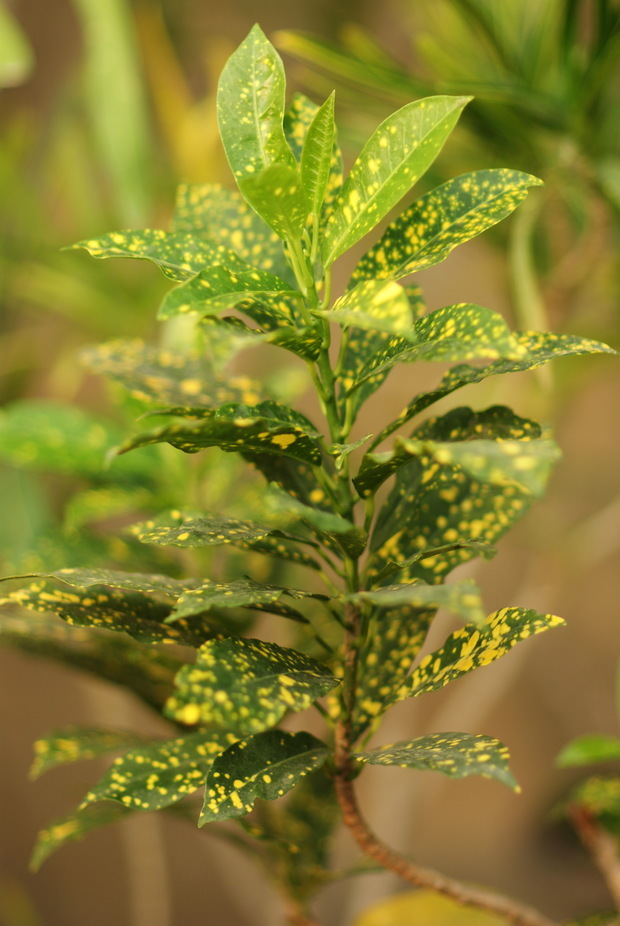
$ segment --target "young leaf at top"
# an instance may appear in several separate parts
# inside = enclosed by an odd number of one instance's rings
[[[463,733],[436,733],[355,754],[355,758],[365,763],[376,765],[404,767],[437,771],[453,778],[460,778],[476,775],[496,780],[515,790],[520,790],[509,768],[509,754],[506,745],[488,736]]]
[[[314,222],[318,222],[329,183],[335,133],[334,112],[334,93],[332,93],[317,112],[307,132],[302,152],[300,169],[302,184],[306,194]]]
[[[166,704],[166,715],[179,722],[192,725],[198,723],[211,724],[243,735],[258,733],[275,726],[287,711],[301,711],[310,706],[314,700],[330,691],[338,682],[323,665],[293,650],[257,640],[228,638],[210,641],[199,649],[195,664],[181,669],[176,680],[176,691]]]
[[[302,93],[296,92],[284,117],[284,128],[286,137],[290,147],[297,161],[301,163],[305,141],[310,127],[317,116],[319,109],[324,110],[324,114],[329,111],[329,98],[321,108],[313,102]],[[343,163],[342,154],[337,139],[336,127],[334,126],[328,178],[320,212],[321,220],[323,224],[330,214],[334,201],[342,186],[343,176]],[[329,121],[321,117],[315,128],[318,134],[323,135],[323,128],[330,134]],[[313,152],[319,147],[313,141],[311,148]]]
[[[220,76],[217,95],[218,124],[222,141],[232,172],[238,184],[250,175],[256,174],[275,163],[296,168],[295,159],[286,141],[283,128],[285,101],[285,75],[281,59],[258,25],[254,25],[249,34],[228,60]]]
[[[474,172],[452,179],[421,197],[390,224],[380,239],[360,261],[352,276],[350,285],[360,280],[389,278],[396,280],[443,261],[456,246],[478,235],[510,214],[526,197],[530,188],[543,183],[536,178],[515,170],[499,169]]]
[[[350,172],[336,201],[324,234],[322,255],[325,268],[372,229],[418,180],[434,160],[455,125],[462,110],[470,98],[460,97],[437,96],[409,103],[386,119],[376,130],[366,144]]]
[[[161,741],[139,746],[116,758],[112,766],[86,795],[80,806],[82,810],[91,804],[104,800],[114,800],[129,808],[139,810],[157,810],[174,803],[200,788],[215,758],[237,740],[233,733],[209,731],[190,734],[167,741]]]
[[[274,800],[286,793],[298,783],[300,779],[323,764],[329,753],[328,747],[309,733],[302,732],[293,734],[277,730],[268,730],[234,744],[214,761],[207,778],[204,803],[198,826],[245,815],[250,812],[256,799]]]

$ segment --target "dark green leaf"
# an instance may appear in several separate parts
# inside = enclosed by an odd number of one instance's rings
[[[476,775],[500,781],[515,790],[519,788],[509,768],[509,755],[507,747],[499,741],[488,736],[463,733],[437,733],[355,754],[355,758],[367,764],[405,767],[437,771],[453,778],[461,778]]]
[[[157,810],[175,803],[201,787],[215,758],[238,739],[231,733],[209,731],[195,733],[170,740],[141,745],[116,758],[112,766],[82,801],[81,810],[93,803],[104,800],[114,800],[133,810]]]
[[[300,711],[310,706],[315,699],[327,693],[338,682],[323,665],[292,650],[259,640],[230,638],[210,641],[199,649],[195,665],[184,667],[177,676],[177,690],[167,704],[166,713],[175,720],[186,724],[207,723],[244,735],[261,732],[277,724],[287,711]]]
[[[243,452],[243,457],[262,473],[267,482],[273,483],[306,505],[323,510],[330,507],[330,501],[318,480],[311,466],[290,458],[264,453]]]
[[[470,550],[488,559],[492,558],[498,551],[492,544],[479,541],[465,540],[429,548],[401,562],[392,561],[388,560],[379,573],[373,577],[378,584],[385,578],[402,570],[407,570],[426,559],[430,559],[459,550]]]
[[[318,220],[329,183],[332,160],[335,131],[334,116],[334,93],[332,93],[317,112],[307,132],[301,157],[301,179],[310,207],[311,214]]]
[[[604,825],[617,833],[620,832],[620,776],[593,776],[582,782],[573,789],[561,809],[565,811],[576,805],[583,807],[601,821]]]
[[[94,258],[131,258],[148,260],[161,268],[165,275],[174,280],[181,281],[188,279],[211,264],[222,264],[233,270],[244,271],[252,268],[236,252],[219,243],[197,235],[159,230],[146,229],[114,232],[97,239],[90,239],[75,243],[74,248],[84,248]]]
[[[90,806],[84,810],[63,817],[55,820],[39,832],[30,862],[31,869],[37,871],[48,857],[68,842],[80,841],[90,832],[123,819],[133,811],[128,808],[112,802],[102,805]]]
[[[252,207],[277,234],[283,240],[299,240],[308,217],[310,208],[297,166],[278,163],[266,167],[259,173],[238,179],[240,190]]]
[[[310,734],[304,732],[293,734],[277,730],[270,730],[256,735],[233,745],[214,762],[207,779],[204,804],[198,825],[242,816],[250,812],[256,799],[274,800],[288,792],[306,775],[323,764],[329,753],[327,746]]]
[[[56,579],[72,587],[85,588],[92,586],[108,586],[118,589],[124,589],[156,595],[169,601],[174,601],[186,590],[195,586],[199,580],[176,580],[164,575],[135,573],[92,567],[94,568],[64,568],[54,572],[45,573],[39,572],[21,576],[10,576],[0,578],[0,582],[14,579],[29,578],[49,578]]]
[[[478,627],[468,626],[460,629],[449,636],[445,644],[438,650],[425,656],[397,693],[395,701],[437,690],[465,674],[481,666],[487,665],[509,652],[515,645],[533,635],[564,624],[562,619],[553,615],[544,615],[532,610],[517,608],[505,608],[489,615],[484,624]]]
[[[507,216],[526,198],[529,188],[539,185],[543,182],[527,174],[507,169],[498,169],[473,172],[453,179],[432,190],[415,202],[388,227],[380,240],[360,261],[353,274],[352,281],[389,278],[395,280],[443,261],[456,246],[478,235]]]
[[[140,743],[142,738],[135,734],[123,731],[70,726],[48,734],[34,743],[35,758],[30,770],[30,778],[35,779],[50,769],[62,764],[93,758],[111,751],[127,749]]]
[[[378,589],[362,591],[347,595],[346,600],[357,603],[369,602],[381,609],[393,610],[404,606],[419,609],[433,608],[431,609],[445,608],[456,614],[468,623],[481,624],[485,618],[478,589],[473,580],[466,579],[449,585],[438,584],[430,585],[419,580],[413,583],[384,586]]]
[[[295,167],[295,161],[284,136],[283,123],[285,96],[285,77],[281,59],[258,25],[255,25],[242,43],[228,60],[220,76],[217,99],[218,122],[223,145],[235,179],[239,183],[252,174],[257,174],[274,163]]]
[[[435,96],[408,104],[387,118],[377,129],[366,144],[350,172],[336,201],[325,231],[323,243],[323,259],[326,267],[372,229],[414,184],[432,163],[457,121],[461,111],[468,101],[466,97]]]
[[[251,579],[246,577],[229,583],[219,583],[213,580],[203,579],[202,584],[181,596],[168,620],[170,622],[189,617],[206,614],[214,608],[232,608],[243,607],[256,608],[281,614],[303,622],[307,621],[301,614],[288,606],[276,604],[284,593],[292,598],[317,597],[314,593],[256,583]]]
[[[295,498],[272,487],[272,492],[265,497],[265,503],[268,509],[274,512],[299,518],[318,532],[329,537],[351,556],[359,556],[366,546],[367,536],[363,529],[355,526],[351,521],[332,511],[328,511],[307,505]]]
[[[584,765],[606,761],[620,759],[620,738],[599,734],[589,734],[572,741],[561,751],[556,760],[557,764],[561,767]]]

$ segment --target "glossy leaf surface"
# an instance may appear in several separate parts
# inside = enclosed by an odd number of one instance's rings
[[[318,218],[320,214],[330,180],[335,132],[334,113],[334,94],[332,93],[316,113],[308,129],[304,142],[301,158],[301,181],[307,197],[311,214]]]
[[[330,310],[315,313],[328,320],[336,322],[344,327],[352,327],[386,332],[415,342],[417,338],[414,330],[412,316],[408,298],[404,288],[391,281],[386,283],[382,281],[369,280],[361,283],[338,299]]]
[[[241,735],[261,732],[276,725],[286,712],[304,710],[317,698],[327,693],[338,682],[328,670],[318,662],[292,650],[259,640],[230,638],[210,641],[199,649],[195,665],[184,667],[177,676],[177,690],[167,704],[166,713],[175,720],[186,724],[206,723],[230,730]]]
[[[276,233],[283,240],[299,240],[309,214],[310,207],[301,179],[298,168],[285,164],[277,163],[266,167],[260,172],[239,180],[240,189],[252,207]]]
[[[329,751],[326,745],[307,732],[293,734],[277,730],[270,730],[240,741],[232,746],[215,761],[208,776],[205,791],[205,798],[199,825],[220,821],[244,815],[250,812],[256,799],[274,800],[291,790],[305,775],[321,766],[327,758]]]

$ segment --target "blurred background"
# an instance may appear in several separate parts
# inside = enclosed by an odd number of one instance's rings
[[[620,279],[617,252],[620,224],[620,40],[618,3],[581,0],[404,0],[323,2],[159,0],[0,0],[0,484],[0,563],[3,572],[110,561],[141,568],[140,553],[114,534],[115,518],[182,502],[191,467],[168,456],[168,478],[146,457],[130,471],[103,475],[86,437],[96,425],[112,446],[131,420],[132,409],[79,363],[79,350],[110,338],[130,336],[168,345],[183,335],[153,321],[167,280],[139,262],[99,262],[62,247],[114,229],[167,226],[178,182],[232,181],[217,137],[214,102],[217,77],[228,55],[257,21],[282,50],[291,91],[301,89],[320,103],[336,85],[341,141],[349,164],[372,129],[396,107],[431,92],[470,93],[476,97],[420,190],[469,170],[506,166],[534,173],[546,181],[514,216],[418,277],[430,308],[469,300],[502,312],[513,326],[579,334],[620,347]],[[493,885],[565,919],[610,905],[594,868],[571,833],[550,819],[550,810],[580,773],[556,770],[553,759],[568,740],[585,732],[619,733],[614,701],[620,594],[620,374],[616,357],[558,360],[551,370],[489,380],[462,398],[480,408],[507,401],[520,415],[551,423],[564,454],[545,497],[504,541],[494,561],[467,567],[482,587],[489,610],[513,604],[561,614],[568,626],[523,645],[499,663],[421,701],[401,704],[389,714],[381,733],[382,743],[437,730],[483,731],[508,743],[523,792],[519,797],[486,780],[452,782],[432,774],[369,767],[359,785],[368,818],[382,836],[415,857],[458,878]],[[6,926],[196,926],[270,926],[281,921],[280,902],[243,859],[208,833],[152,814],[138,817],[61,850],[34,876],[27,869],[37,830],[78,803],[97,773],[80,763],[33,784],[27,780],[33,739],[72,722],[162,731],[146,710],[112,686],[50,660],[35,658],[27,638],[6,631],[0,657],[3,696],[0,702],[0,924]],[[389,875],[373,875],[326,890],[315,907],[328,926],[351,923],[363,907],[400,886]],[[438,381],[438,370],[423,367],[394,374],[370,402],[360,435],[399,409],[424,385]],[[211,501],[216,507],[235,494],[235,472],[228,462],[212,480]],[[68,455],[49,425],[52,416],[73,439]],[[336,845],[339,857],[355,857],[345,834]],[[441,617],[433,631],[439,641],[452,627]],[[295,369],[276,373],[300,390]],[[250,362],[259,374],[263,355],[252,355]]]

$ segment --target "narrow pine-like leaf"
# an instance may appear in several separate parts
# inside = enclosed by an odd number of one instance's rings
[[[330,691],[338,682],[323,665],[293,650],[257,640],[230,638],[210,641],[199,649],[195,665],[183,667],[177,676],[176,691],[167,704],[165,713],[173,719],[185,724],[206,723],[244,735],[258,733],[275,726],[288,710],[299,711],[309,707],[314,700]]]
[[[462,733],[437,733],[355,754],[355,758],[365,763],[376,765],[406,767],[440,772],[452,778],[461,778],[474,775],[496,780],[515,790],[520,790],[509,768],[509,754],[506,746],[490,736]]]
[[[498,169],[475,172],[458,177],[443,184],[424,195],[390,224],[379,241],[360,261],[353,274],[352,281],[387,278],[396,280],[442,261],[458,245],[478,235],[510,214],[526,197],[530,188],[543,182],[527,174],[507,169]]]
[[[285,98],[285,76],[281,59],[258,25],[255,25],[242,43],[228,60],[220,76],[217,97],[218,122],[223,145],[235,179],[238,183],[275,163],[295,167],[295,161],[284,136],[283,121]]]
[[[299,240],[309,214],[309,204],[297,166],[278,163],[266,167],[259,173],[238,180],[241,191],[252,207],[276,233],[283,240]]]
[[[210,264],[222,264],[233,270],[244,271],[252,268],[236,252],[219,243],[197,235],[186,233],[147,229],[113,232],[96,239],[88,239],[76,243],[72,248],[83,248],[94,258],[128,258],[148,260],[158,266],[166,276],[177,281],[183,281],[198,273]]]
[[[561,751],[556,760],[557,764],[561,767],[577,766],[591,764],[606,761],[620,759],[620,738],[599,734],[590,734],[574,740]]]
[[[513,332],[513,337],[523,350],[522,359],[516,360],[502,358],[481,366],[460,365],[447,372],[436,389],[416,396],[393,422],[383,429],[373,442],[373,446],[377,446],[394,431],[429,406],[462,387],[481,381],[490,376],[505,373],[519,372],[533,369],[557,357],[594,353],[616,353],[605,344],[571,335],[561,335],[545,332]]]
[[[410,103],[386,119],[371,136],[351,170],[336,201],[325,231],[323,243],[323,260],[326,267],[372,229],[414,184],[432,163],[457,121],[461,111],[470,98],[437,96]]]
[[[250,812],[256,799],[274,800],[291,790],[303,777],[323,764],[329,753],[327,746],[310,734],[304,732],[293,734],[277,730],[268,730],[234,744],[214,762],[207,779],[204,803],[198,825],[225,820],[244,815]]]
[[[336,322],[345,328],[352,327],[385,332],[414,342],[417,341],[409,302],[405,289],[392,281],[385,282],[374,280],[369,280],[361,283],[338,299],[329,311],[318,311],[314,313],[328,320]]]
[[[396,701],[437,690],[475,669],[489,664],[509,652],[515,645],[533,635],[564,624],[562,619],[553,615],[544,615],[532,610],[517,608],[504,608],[490,615],[483,626],[477,627],[468,626],[458,630],[449,636],[444,646],[424,657],[418,666],[396,694]]]
[[[62,764],[94,758],[112,751],[126,749],[139,744],[142,738],[136,734],[123,731],[105,729],[70,726],[50,733],[35,742],[33,747],[35,755],[29,774],[30,778],[35,779],[39,777],[45,772]]]
[[[95,830],[122,820],[133,812],[128,808],[112,802],[101,805],[90,806],[86,809],[54,820],[38,833],[37,840],[30,861],[30,868],[36,872],[46,860],[58,849],[70,842],[80,841],[89,833]]]
[[[420,581],[395,585],[388,585],[377,589],[360,591],[346,596],[346,600],[358,603],[369,602],[382,610],[391,610],[405,606],[420,609],[431,609],[445,608],[456,614],[466,622],[480,624],[485,620],[478,588],[474,582],[468,579],[448,585],[439,584],[431,585]]]
[[[334,114],[334,93],[332,93],[317,112],[306,134],[301,159],[301,178],[310,208],[311,213],[318,221],[329,182],[335,133]]]
[[[116,758],[112,766],[83,800],[80,809],[102,800],[114,800],[131,809],[140,810],[157,810],[175,803],[201,787],[215,758],[238,739],[232,733],[209,731],[195,733],[169,740],[141,745]]]

